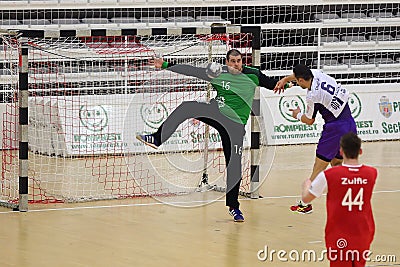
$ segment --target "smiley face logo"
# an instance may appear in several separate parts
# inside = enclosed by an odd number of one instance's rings
[[[305,104],[303,100],[300,96],[282,96],[279,101],[279,110],[281,114],[287,121],[292,122],[298,122],[298,120],[292,117],[292,111],[289,110],[292,109],[296,109],[298,106],[304,113],[305,109]]]
[[[351,113],[353,117],[353,118],[357,118],[359,116],[361,112],[362,106],[361,102],[359,98],[355,93],[351,93],[349,96],[348,102]]]
[[[91,106],[82,105],[80,108],[79,114],[79,118],[82,124],[88,129],[95,132],[102,131],[108,124],[108,115],[106,109],[102,106],[101,105]]]
[[[152,104],[143,104],[140,109],[141,116],[146,125],[154,129],[157,129],[161,124],[168,116],[168,112],[164,104],[160,103],[156,103]]]

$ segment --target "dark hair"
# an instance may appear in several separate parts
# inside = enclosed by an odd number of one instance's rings
[[[297,79],[302,78],[307,81],[313,78],[314,77],[309,67],[306,66],[302,64],[299,64],[294,67],[293,72],[296,78]]]
[[[233,56],[240,56],[238,55],[242,56],[241,52],[239,50],[235,49],[232,49],[228,51],[226,55],[226,59],[227,61],[231,60],[228,58],[232,55]]]
[[[359,155],[359,153],[361,146],[361,139],[355,133],[351,132],[349,132],[341,137],[340,141],[340,145],[346,157],[350,159],[357,159]]]

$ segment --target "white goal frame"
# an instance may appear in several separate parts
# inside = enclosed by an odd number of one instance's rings
[[[0,205],[21,211],[27,211],[29,200],[28,156],[29,152],[28,135],[29,128],[28,123],[29,119],[28,114],[28,98],[29,94],[28,90],[29,80],[28,68],[29,62],[29,49],[33,49],[29,45],[29,38],[41,37],[45,38],[72,37],[95,36],[101,33],[105,33],[105,36],[123,36],[136,35],[140,36],[161,35],[198,34],[226,34],[247,33],[252,35],[252,57],[251,61],[253,67],[260,67],[260,36],[261,28],[257,26],[223,25],[215,25],[210,27],[188,28],[125,29],[121,30],[98,30],[88,31],[84,30],[68,31],[56,31],[52,30],[36,31],[25,30],[18,34],[19,49],[18,50],[18,103],[19,107],[18,116],[18,146],[14,149],[18,149],[18,179],[17,183],[19,192],[18,199],[12,199],[11,201],[1,200]],[[258,189],[260,182],[259,172],[260,150],[260,92],[257,86],[251,114],[251,129],[250,154],[250,190],[247,192],[241,191],[240,194],[247,197],[255,198],[259,198]],[[226,188],[218,188],[219,191],[224,191]]]

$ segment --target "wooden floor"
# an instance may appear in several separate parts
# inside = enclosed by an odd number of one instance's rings
[[[260,191],[263,198],[255,200],[242,199],[241,208],[247,220],[243,223],[234,223],[228,214],[223,199],[204,206],[187,208],[171,206],[149,198],[92,202],[76,204],[61,204],[30,206],[30,211],[25,213],[13,212],[0,207],[0,266],[66,266],[70,267],[95,266],[227,266],[329,266],[328,261],[296,261],[289,259],[289,252],[296,250],[301,254],[303,250],[314,250],[318,257],[324,248],[325,196],[315,201],[313,213],[308,215],[292,214],[288,207],[299,198],[301,182],[309,175],[314,158],[315,145],[283,146],[276,149],[273,165]],[[400,266],[400,214],[399,210],[400,196],[400,142],[374,142],[363,144],[364,154],[360,161],[378,167],[379,175],[373,198],[373,206],[376,224],[376,233],[372,248],[372,258],[377,255],[396,256],[397,262],[369,262],[366,266]],[[264,261],[259,260],[257,256],[265,257],[265,253],[258,253],[268,247],[268,255],[272,251],[285,250],[288,254],[282,255],[289,261],[281,261],[275,253]]]

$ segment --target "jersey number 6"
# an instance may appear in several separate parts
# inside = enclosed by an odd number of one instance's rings
[[[326,83],[327,82],[323,82],[321,83],[321,87],[325,92],[326,90],[329,94],[334,95],[335,91],[335,87],[331,85]]]

